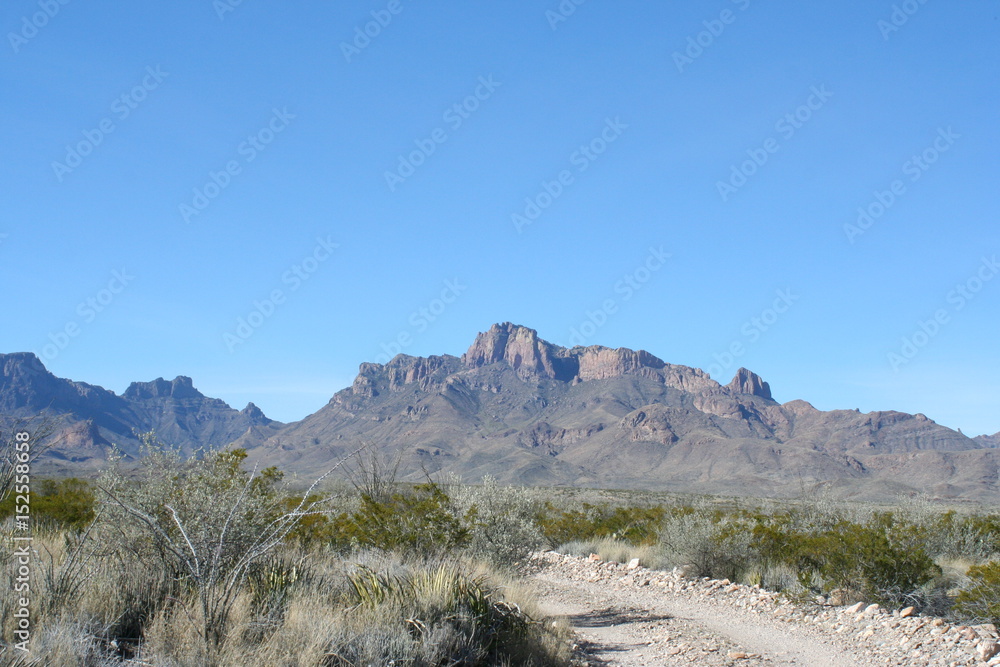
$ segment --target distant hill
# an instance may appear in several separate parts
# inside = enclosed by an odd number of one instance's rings
[[[98,387],[54,378],[33,355],[1,355],[0,413],[46,410],[65,415],[74,430],[56,454],[89,467],[100,461],[110,441],[134,448],[132,429],[157,431],[162,439],[189,447],[228,444],[247,448],[252,460],[311,477],[363,444],[403,452],[400,476],[417,481],[429,473],[455,473],[470,481],[489,473],[504,482],[537,485],[569,485],[747,495],[799,496],[824,491],[840,497],[882,499],[916,493],[945,498],[999,500],[1000,434],[971,439],[923,416],[897,412],[819,411],[803,400],[776,403],[767,382],[744,368],[725,386],[698,369],[666,363],[648,352],[597,346],[565,348],[541,340],[533,329],[504,322],[479,335],[463,356],[396,357],[386,364],[363,363],[352,386],[335,394],[326,406],[295,424],[273,423],[251,404],[241,412],[195,391],[189,378],[133,384],[121,397]]]

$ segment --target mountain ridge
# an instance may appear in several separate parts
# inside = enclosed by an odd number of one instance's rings
[[[743,367],[723,386],[700,369],[671,364],[646,351],[590,345],[565,348],[542,340],[535,330],[505,321],[479,333],[463,355],[397,356],[383,364],[364,362],[351,386],[336,392],[322,409],[288,425],[270,420],[252,402],[240,411],[198,392],[189,376],[132,383],[121,396],[99,387],[56,378],[31,354],[0,355],[0,412],[15,414],[44,410],[67,417],[66,442],[56,456],[81,468],[98,467],[113,441],[131,455],[136,455],[135,430],[156,430],[161,439],[188,448],[231,445],[246,448],[252,461],[306,476],[317,474],[365,442],[401,453],[400,477],[416,481],[428,473],[456,474],[472,481],[488,473],[506,483],[589,486],[712,493],[786,496],[821,490],[839,496],[877,499],[910,492],[947,498],[1000,499],[1000,434],[971,439],[925,417],[895,411],[819,410],[804,400],[774,401],[769,383]]]

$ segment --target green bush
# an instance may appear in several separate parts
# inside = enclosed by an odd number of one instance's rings
[[[462,521],[451,499],[437,484],[431,482],[415,486],[411,491],[395,491],[384,500],[379,500],[367,495],[362,496],[360,508],[348,519],[341,517],[339,522],[342,526],[340,532],[360,546],[413,555],[431,555],[445,553],[465,546],[469,540],[469,529]]]
[[[800,592],[829,593],[838,589],[850,596],[886,605],[896,605],[905,602],[920,605],[924,587],[942,573],[926,550],[927,531],[889,513],[873,514],[863,523],[828,516],[821,519],[789,510],[770,514],[742,511],[704,512],[673,516],[665,524],[661,534],[662,557],[669,565],[690,566],[692,575],[724,578],[773,585],[772,581],[763,580],[768,573]],[[792,573],[794,583],[787,580]]]
[[[38,525],[59,529],[82,529],[94,519],[95,497],[91,484],[84,480],[71,478],[62,480],[42,479],[33,480],[29,496],[32,520]],[[15,495],[11,494],[0,503],[0,521],[14,515]]]
[[[959,617],[975,623],[1000,623],[1000,561],[991,561],[984,564],[971,567],[966,575],[967,580],[956,597],[953,610]]]
[[[804,538],[799,553],[799,563],[815,563],[819,572],[832,587],[856,591],[865,599],[885,605],[897,605],[907,600],[916,591],[942,572],[925,551],[921,543],[923,536],[919,528],[896,521],[892,514],[880,514],[864,525],[843,521],[831,530]]]
[[[611,538],[637,545],[654,543],[668,511],[663,507],[628,507],[583,503],[580,509],[560,509],[547,502],[539,513],[536,520],[542,534],[551,546],[555,546],[574,541],[585,541],[597,538]]]

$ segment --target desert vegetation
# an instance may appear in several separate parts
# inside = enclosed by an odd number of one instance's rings
[[[952,617],[963,622],[1000,622],[1000,515],[970,511],[963,512],[910,500],[891,507],[827,501],[795,502],[693,499],[662,505],[620,508],[607,503],[557,511],[551,504],[540,520],[544,534],[565,538],[558,549],[575,555],[598,554],[602,559],[623,561],[637,558],[645,565],[657,568],[681,567],[687,576],[730,580],[776,590],[798,599],[821,597],[835,605],[861,601],[899,608],[913,605],[915,611]],[[592,538],[581,535],[590,530]]]
[[[14,596],[0,596],[0,613],[4,619],[2,659],[28,665],[371,665],[560,665],[568,662],[567,630],[542,621],[519,577],[530,553],[541,545],[533,499],[488,479],[476,487],[437,484],[399,485],[378,475],[349,486],[315,484],[301,493],[291,493],[277,469],[247,470],[244,453],[238,449],[189,458],[147,436],[139,468],[125,468],[118,460],[97,480],[35,480],[31,500],[36,527],[32,547],[32,655],[13,651]],[[14,590],[14,553],[5,540],[2,585]],[[13,502],[5,498],[0,509],[9,531]]]

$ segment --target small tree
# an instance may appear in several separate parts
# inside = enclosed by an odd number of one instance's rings
[[[291,508],[284,506],[276,487],[282,476],[275,468],[247,472],[240,467],[247,454],[242,450],[221,451],[201,457],[186,458],[175,448],[168,448],[158,443],[152,433],[142,435],[142,456],[137,480],[129,484],[117,463],[102,478],[99,486],[106,496],[105,504],[110,518],[118,517],[124,523],[138,528],[168,565],[191,582],[200,607],[199,632],[211,657],[216,653],[225,635],[230,613],[252,565],[274,550],[298,524],[302,517],[317,512],[316,508],[327,499],[312,494],[317,485],[342,464],[343,460],[313,482],[298,504]]]
[[[58,422],[56,418],[45,415],[39,415],[31,418],[2,418],[0,425],[0,501],[6,499],[14,487],[18,474],[18,470],[24,470],[20,466],[30,466],[52,446],[51,436],[56,429]]]

